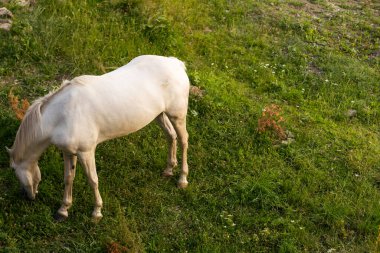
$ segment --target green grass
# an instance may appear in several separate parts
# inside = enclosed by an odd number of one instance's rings
[[[11,33],[0,32],[0,143],[11,147],[19,124],[8,104],[7,95],[11,87],[18,96],[32,100],[59,86],[62,80],[85,74],[100,74],[125,64],[135,56],[143,54],[173,55],[185,61],[192,84],[206,90],[203,98],[191,97],[188,116],[190,184],[188,189],[180,190],[175,187],[178,175],[168,180],[160,177],[166,161],[166,141],[158,126],[152,125],[135,134],[99,145],[96,156],[101,192],[104,202],[103,219],[95,225],[90,217],[93,206],[92,192],[80,168],[74,183],[74,203],[67,221],[57,224],[53,218],[63,196],[63,161],[59,150],[51,146],[41,158],[40,163],[43,178],[37,200],[31,203],[21,197],[17,180],[9,165],[5,148],[0,154],[0,252],[105,252],[112,242],[126,247],[132,252],[376,252],[380,250],[377,240],[380,222],[380,5],[375,1],[312,0],[229,1],[163,0],[57,1],[40,0],[32,8],[21,8],[11,4],[6,5],[15,15]],[[284,126],[295,135],[295,142],[288,145],[277,145],[270,134],[260,134],[256,131],[263,107],[273,103],[281,106]],[[346,116],[349,109],[358,111],[353,119]]]

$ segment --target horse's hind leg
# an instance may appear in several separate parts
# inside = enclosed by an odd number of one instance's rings
[[[176,156],[177,150],[177,135],[175,130],[173,126],[168,118],[165,113],[161,113],[156,119],[156,120],[165,133],[168,143],[169,148],[167,162],[167,167],[164,171],[162,175],[168,177],[173,176],[173,168],[177,166],[177,160]]]
[[[76,169],[77,157],[73,155],[65,154],[64,155],[64,181],[65,185],[64,194],[62,205],[58,211],[56,217],[54,217],[58,220],[62,220],[68,217],[68,209],[71,207],[72,203],[72,194],[73,182],[75,175]]]
[[[94,209],[92,213],[93,218],[98,219],[102,218],[103,216],[101,212],[101,209],[103,204],[98,187],[98,178],[96,169],[95,158],[95,150],[91,150],[93,151],[85,152],[81,152],[78,154],[86,175],[87,175],[88,181],[93,191],[95,199],[95,205]]]
[[[181,144],[182,152],[182,161],[180,178],[178,183],[178,187],[181,188],[186,188],[188,184],[187,178],[188,174],[187,152],[188,146],[188,133],[186,129],[186,115],[182,117],[177,117],[169,116],[169,118],[173,125],[179,138]]]

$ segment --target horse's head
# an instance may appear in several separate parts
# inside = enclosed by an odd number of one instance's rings
[[[11,149],[6,148],[10,156],[10,165],[15,171],[17,177],[23,189],[26,193],[29,199],[34,200],[36,195],[38,192],[38,185],[41,180],[41,176],[39,167],[37,162],[24,161],[20,160],[21,161],[17,160],[14,159],[14,155],[12,149]]]

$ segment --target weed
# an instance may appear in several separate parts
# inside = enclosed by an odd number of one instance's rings
[[[119,244],[115,242],[112,242],[107,245],[107,253],[126,253],[131,251],[126,247]]]
[[[18,97],[14,95],[12,89],[9,92],[8,97],[10,105],[17,119],[22,120],[26,112],[30,105],[29,101],[26,99],[22,99],[21,103],[20,105],[19,99]]]
[[[281,110],[280,106],[275,104],[270,104],[272,105],[267,106],[262,110],[262,114],[260,118],[258,120],[258,125],[257,129],[259,133],[265,133],[269,132],[273,134],[275,138],[279,139],[280,140],[284,140],[287,138],[286,134],[283,124],[284,120],[283,116],[281,114]]]

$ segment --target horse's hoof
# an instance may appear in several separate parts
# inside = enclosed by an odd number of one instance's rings
[[[99,223],[102,218],[102,216],[100,217],[92,217],[92,222],[95,223]]]
[[[97,223],[102,219],[103,215],[102,216],[101,212],[93,212],[92,215],[92,221],[95,223]]]
[[[165,170],[162,174],[162,176],[168,178],[168,177],[172,177],[174,175],[173,172],[174,171],[167,171]]]
[[[178,183],[178,188],[183,189],[187,188],[188,184],[188,182],[187,181],[183,181]]]
[[[68,217],[69,216],[65,216],[57,212],[54,216],[54,220],[57,222],[61,222],[65,221]]]

